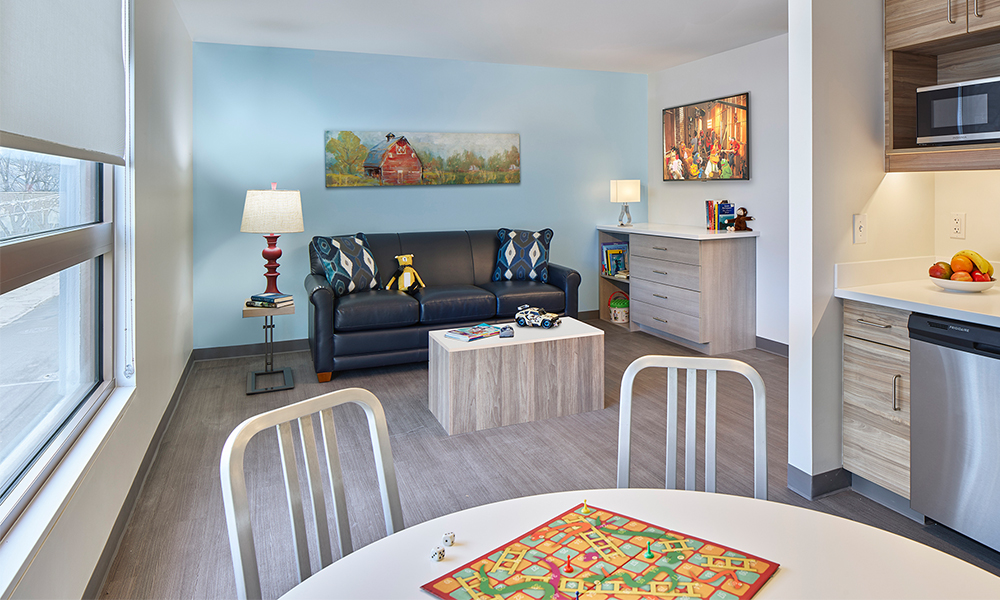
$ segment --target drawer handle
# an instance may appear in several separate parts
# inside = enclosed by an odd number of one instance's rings
[[[947,8],[947,19],[948,23],[952,23],[953,24],[957,22],[952,18],[952,14],[951,5],[952,0],[946,0]]]
[[[669,249],[665,247],[655,247],[655,246],[651,249],[662,251],[668,251]]]
[[[656,270],[652,271],[657,274],[666,275],[668,275],[668,273],[666,272]]]
[[[898,401],[897,386],[897,381],[901,379],[902,375],[898,374],[893,377],[892,382],[892,407],[893,411],[898,411],[902,409]]]
[[[655,294],[651,294],[655,297],[663,299],[670,299],[666,296],[657,294],[653,293]]]
[[[982,18],[983,14],[979,12],[979,8],[978,4],[979,0],[974,0],[974,15],[977,17]]]
[[[664,323],[668,323],[668,321],[666,320],[655,317],[651,317],[655,320]]]
[[[880,328],[887,329],[891,328],[893,326],[871,322],[863,319],[857,319],[857,322],[861,324]]]

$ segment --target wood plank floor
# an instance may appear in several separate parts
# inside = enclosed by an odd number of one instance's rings
[[[227,598],[236,596],[219,484],[219,460],[223,443],[233,428],[249,416],[338,388],[361,387],[371,390],[383,403],[388,422],[406,526],[472,506],[527,495],[576,489],[615,487],[618,398],[621,375],[631,360],[646,354],[690,355],[694,353],[643,333],[630,333],[609,324],[590,322],[606,331],[606,409],[448,437],[428,409],[426,363],[345,372],[326,384],[316,384],[308,352],[279,354],[275,366],[292,366],[296,381],[294,390],[245,396],[246,373],[262,367],[262,357],[201,361],[194,365],[103,587],[100,598]],[[787,359],[757,350],[726,355],[752,364],[764,377],[768,394],[769,499],[842,516],[897,533],[945,551],[1000,575],[1000,554],[944,528],[920,525],[849,490],[810,502],[787,489]],[[248,448],[246,461],[264,597],[277,597],[295,585],[295,572],[274,433],[258,436]],[[335,410],[355,546],[365,545],[385,535],[363,411],[352,406]],[[719,377],[719,492],[752,496],[752,436],[749,385],[740,376]],[[633,424],[633,487],[663,487],[665,374],[646,370],[636,379]],[[683,403],[679,420],[684,425]]]

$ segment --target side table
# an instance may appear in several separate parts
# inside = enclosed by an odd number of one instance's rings
[[[264,317],[265,353],[265,370],[248,372],[247,383],[247,395],[253,394],[291,389],[294,387],[292,372],[290,366],[277,370],[273,368],[274,343],[273,338],[273,316],[295,314],[294,300],[291,304],[278,308],[243,307],[242,318],[255,317]],[[283,374],[283,384],[274,386],[257,388],[257,377],[271,375],[279,373]]]

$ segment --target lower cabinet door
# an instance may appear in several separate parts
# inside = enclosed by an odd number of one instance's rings
[[[865,340],[844,336],[843,365],[843,459],[844,468],[906,498],[910,496],[910,447],[909,352]]]

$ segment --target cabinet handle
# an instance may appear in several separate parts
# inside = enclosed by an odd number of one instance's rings
[[[655,320],[664,323],[668,323],[668,321],[666,320],[655,317],[651,317]]]
[[[953,0],[946,0],[947,8],[947,19],[948,23],[952,23],[953,24],[957,22],[952,18],[951,1]]]
[[[665,247],[655,247],[655,246],[651,249],[663,251],[668,251],[669,249]]]
[[[666,296],[657,294],[653,293],[655,294],[651,294],[655,297],[663,299],[670,299]]]
[[[901,379],[902,375],[898,374],[893,377],[892,382],[892,408],[895,412],[901,410],[901,407],[898,402],[897,387],[897,380]]]
[[[861,324],[881,328],[885,329],[889,329],[893,326],[871,322],[863,319],[857,319],[857,322]]]
[[[974,0],[974,15],[980,18],[984,16],[979,12],[978,3],[979,0]]]
[[[668,275],[668,273],[666,272],[655,270],[653,270],[654,273],[664,275]]]

